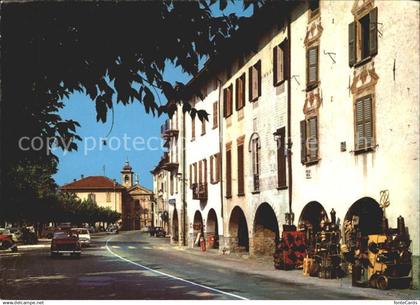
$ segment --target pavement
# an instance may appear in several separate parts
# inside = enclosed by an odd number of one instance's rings
[[[251,258],[247,256],[223,255],[213,250],[202,252],[197,249],[190,249],[171,245],[168,238],[150,237],[146,234],[135,231],[112,235],[94,235],[91,247],[83,249],[82,258],[78,259],[66,257],[55,259],[49,257],[49,240],[40,241],[40,247],[19,248],[18,254],[0,253],[0,299],[126,299],[190,299],[194,300],[247,299],[259,300],[264,299],[346,299],[350,300],[361,299],[420,299],[419,290],[410,289],[381,291],[376,289],[352,287],[350,279],[326,280],[303,276],[302,270],[284,271],[274,270],[271,258]]]

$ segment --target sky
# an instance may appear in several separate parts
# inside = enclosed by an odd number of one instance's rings
[[[141,185],[152,190],[152,176],[150,172],[159,161],[162,154],[160,139],[160,126],[167,118],[166,114],[159,117],[145,113],[143,104],[137,101],[125,106],[120,103],[114,103],[114,125],[112,129],[111,111],[108,110],[107,123],[97,122],[95,104],[89,97],[80,93],[75,93],[63,100],[65,107],[58,112],[63,119],[72,119],[80,123],[81,127],[77,128],[77,133],[84,141],[78,141],[78,151],[64,152],[58,149],[54,152],[59,158],[58,172],[53,176],[58,186],[71,182],[75,179],[80,179],[81,175],[88,176],[95,176],[104,175],[121,183],[121,171],[127,159],[138,177]],[[164,74],[165,79],[172,83],[178,81],[186,83],[192,77],[182,72],[180,68],[168,66]],[[250,6],[246,11],[242,11],[242,0],[230,3],[223,13],[227,15],[231,13],[247,16],[253,14]],[[222,14],[218,9],[215,4],[213,11],[214,16]],[[105,146],[101,138],[107,138]]]

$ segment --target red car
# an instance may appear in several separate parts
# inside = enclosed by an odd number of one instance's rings
[[[18,249],[15,243],[12,238],[12,236],[10,233],[10,231],[3,229],[2,231],[0,228],[0,250],[10,250],[13,252],[17,252],[18,250]]]
[[[81,246],[78,235],[77,233],[70,231],[58,231],[54,233],[51,243],[51,257],[56,257],[63,254],[70,254],[70,256],[74,256],[79,257],[81,256]]]

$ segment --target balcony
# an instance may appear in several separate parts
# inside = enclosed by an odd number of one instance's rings
[[[161,136],[166,139],[171,137],[178,136],[179,131],[176,125],[172,120],[168,119],[167,119],[164,124],[161,125]]]
[[[193,199],[203,201],[208,199],[208,196],[207,183],[194,183],[192,186],[193,195]]]

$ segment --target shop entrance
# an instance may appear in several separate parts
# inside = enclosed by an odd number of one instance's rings
[[[255,215],[254,226],[254,237],[253,241],[254,247],[254,253],[257,255],[273,255],[275,249],[276,243],[279,239],[279,228],[277,219],[274,211],[271,206],[267,203],[262,203],[258,208]]]
[[[236,206],[232,211],[229,223],[230,244],[230,248],[232,252],[239,252],[243,251],[248,252],[249,250],[249,243],[248,228],[245,216],[241,208]]]
[[[218,226],[218,222],[216,213],[214,209],[210,209],[210,210],[207,217],[207,225],[206,229],[207,233],[207,243],[209,248],[214,248],[218,249],[219,247],[219,239]]]

